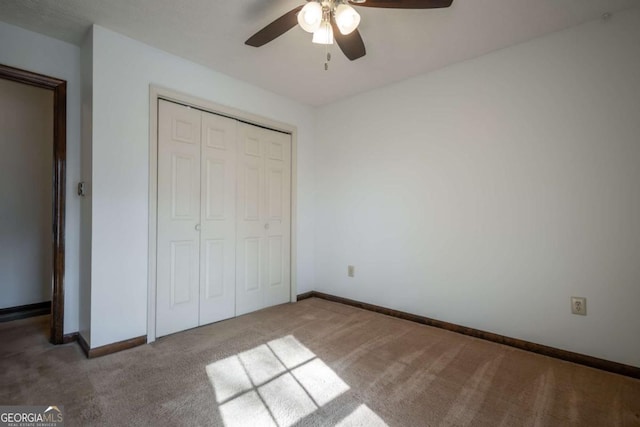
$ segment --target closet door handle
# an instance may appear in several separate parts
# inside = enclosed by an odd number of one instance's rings
[[[201,225],[200,224],[196,224],[195,226],[195,230],[198,231],[202,230],[201,229]]]
[[[270,226],[269,223],[265,223],[264,227],[266,231],[267,230],[271,227]]]

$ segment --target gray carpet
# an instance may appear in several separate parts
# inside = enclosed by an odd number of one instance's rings
[[[154,426],[240,425],[355,426],[640,426],[640,381],[437,329],[314,298],[294,304],[287,304],[159,339],[155,343],[88,361],[76,343],[56,347],[47,343],[48,316],[37,317],[0,324],[0,404],[64,405],[65,425]]]

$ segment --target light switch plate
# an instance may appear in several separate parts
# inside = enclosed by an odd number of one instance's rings
[[[349,265],[348,268],[348,277],[354,277],[355,275],[355,267],[353,265]]]

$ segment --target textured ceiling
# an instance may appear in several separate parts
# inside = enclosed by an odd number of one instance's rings
[[[433,70],[599,17],[606,12],[622,14],[624,9],[640,4],[640,0],[454,0],[452,8],[435,10],[402,10],[359,8],[362,20],[359,28],[367,48],[367,56],[352,62],[347,60],[335,45],[331,48],[332,56],[329,71],[324,70],[324,47],[311,44],[311,35],[297,27],[260,49],[243,45],[246,39],[271,21],[304,2],[304,0],[22,0],[0,0],[0,20],[78,45],[89,26],[94,23],[187,59],[309,105],[324,105],[338,99]]]

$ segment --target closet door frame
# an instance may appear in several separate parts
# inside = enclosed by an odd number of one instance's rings
[[[150,87],[149,104],[149,183],[148,276],[147,334],[147,343],[156,341],[156,288],[157,232],[158,152],[158,105],[160,99],[174,102],[255,125],[286,133],[291,135],[291,224],[290,237],[291,241],[290,266],[290,302],[296,302],[297,298],[296,262],[296,246],[297,166],[297,130],[295,126],[202,99],[152,84]]]

